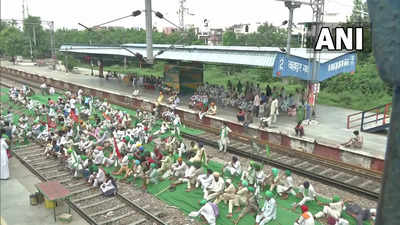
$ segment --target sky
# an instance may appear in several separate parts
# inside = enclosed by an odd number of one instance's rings
[[[39,16],[44,20],[54,21],[56,28],[64,28],[84,29],[77,24],[81,23],[87,26],[92,26],[117,18],[125,16],[136,10],[143,10],[145,0],[24,0],[29,9],[29,14],[33,16]],[[209,26],[215,28],[225,28],[234,24],[249,23],[249,24],[262,23],[267,21],[275,25],[280,25],[283,21],[288,19],[288,9],[284,6],[284,2],[276,0],[250,0],[246,1],[232,0],[187,0],[185,5],[194,16],[187,15],[185,18],[185,24],[193,24],[198,27],[202,27],[202,22],[205,18],[209,20]],[[324,21],[329,22],[345,21],[346,17],[351,15],[352,7],[352,0],[326,0],[325,7],[325,12],[329,14],[334,13],[338,13],[335,15],[325,16]],[[179,0],[152,0],[152,7],[154,11],[160,11],[169,20],[177,24],[179,23],[177,12],[179,7]],[[1,0],[1,19],[22,19],[22,4],[23,0]],[[294,23],[312,21],[312,8],[307,5],[303,5],[294,11]],[[108,26],[139,27],[145,27],[145,18],[144,13],[136,18],[131,17],[111,24]],[[171,27],[168,23],[153,16],[153,25],[159,27]],[[309,0],[301,0],[299,1],[309,2]]]

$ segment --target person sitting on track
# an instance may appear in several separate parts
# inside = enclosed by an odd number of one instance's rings
[[[88,183],[94,187],[97,187],[102,184],[105,180],[105,173],[103,169],[96,166],[93,169],[93,173],[89,176]]]
[[[241,176],[241,167],[239,159],[235,156],[232,156],[232,161],[230,163],[226,162],[222,170],[222,175],[227,174],[231,176]]]
[[[201,165],[199,162],[193,163],[188,162],[188,166],[190,166],[186,169],[184,177],[178,179],[178,181],[173,183],[171,186],[174,187],[176,187],[176,185],[184,183],[187,183],[187,187],[186,192],[190,192],[192,190],[192,186],[196,183],[196,180],[197,176],[201,174],[203,170],[201,167]]]
[[[232,181],[232,179],[227,179],[225,183],[225,188],[222,194],[217,197],[214,202],[215,204],[219,204],[222,200],[225,204],[227,204],[229,200],[233,200],[237,191],[235,186]]]
[[[322,217],[326,216],[328,217],[328,221],[330,220],[339,221],[340,218],[344,207],[345,201],[341,200],[339,196],[338,195],[334,195],[331,202],[326,204],[319,202],[317,203],[321,206],[323,206],[323,210],[316,213],[315,216],[316,219],[322,218]]]
[[[298,197],[302,197],[302,200],[298,203],[294,203],[293,205],[293,209],[295,209],[298,207],[296,206],[301,206],[305,204],[306,202],[310,201],[314,201],[316,198],[317,194],[314,189],[312,185],[307,181],[305,181],[298,189],[299,192],[297,192],[303,195]]]
[[[171,170],[172,178],[179,179],[179,178],[183,178],[185,176],[185,172],[187,168],[187,164],[183,161],[181,157],[179,157],[176,163],[171,166]]]
[[[234,206],[238,206],[240,211],[240,205],[245,206],[243,210],[241,212],[238,217],[233,223],[236,225],[239,223],[242,218],[250,213],[254,213],[257,215],[260,211],[259,205],[258,202],[258,197],[259,196],[255,195],[255,191],[253,187],[243,187],[237,192],[237,196],[234,201]],[[227,216],[228,218],[232,218],[232,214],[233,202],[229,201],[229,212]]]
[[[214,178],[213,175],[213,170],[209,169],[207,169],[207,173],[206,174],[202,174],[197,177],[195,187],[197,188],[201,187],[203,190],[203,192],[212,182]]]
[[[199,142],[197,146],[199,147],[195,148],[197,147],[194,147],[194,150],[197,150],[195,154],[189,161],[193,163],[194,162],[201,162],[207,165],[208,161],[208,155],[204,147],[203,143]]]
[[[158,172],[157,164],[153,163],[150,164],[150,169],[144,173],[143,178],[144,179],[142,188],[145,190],[147,190],[148,185],[151,184],[158,184],[160,181],[160,175]]]
[[[115,196],[117,192],[117,186],[114,180],[115,179],[111,177],[110,174],[107,173],[105,179],[105,181],[100,185],[100,189],[104,196],[108,197]]]
[[[370,222],[373,225],[375,224],[376,210],[375,208],[363,208],[359,205],[356,203],[347,203],[349,204],[345,204],[345,209],[346,213],[350,215],[357,220],[357,225],[363,225],[365,221],[366,222]],[[341,225],[348,225],[347,221],[345,221],[341,220],[342,224],[338,224]]]
[[[191,217],[195,217],[200,216],[200,218],[204,221],[205,221],[210,225],[216,225],[216,221],[219,215],[219,209],[217,205],[212,202],[207,202],[207,200],[203,199],[205,200],[200,201],[200,205],[202,206],[198,211],[192,212],[188,215]]]
[[[314,225],[315,223],[314,218],[311,212],[308,211],[308,207],[305,205],[303,205],[301,206],[302,214],[295,222],[294,225]]]
[[[224,189],[225,183],[224,179],[222,178],[218,172],[214,172],[213,175],[214,178],[211,183],[208,187],[204,189],[204,194],[203,198],[207,200],[211,200],[216,198],[218,196],[223,193]]]
[[[291,177],[291,172],[290,170],[286,170],[285,173],[285,179],[281,179],[279,184],[277,186],[276,190],[278,194],[278,195],[282,197],[282,199],[287,199],[289,193],[295,196],[296,194],[294,190],[294,183],[292,175]]]
[[[273,197],[273,193],[270,191],[266,191],[265,194],[266,198],[264,204],[259,213],[256,217],[256,225],[264,225],[272,221],[272,220],[276,220],[277,216],[277,205],[276,201]]]

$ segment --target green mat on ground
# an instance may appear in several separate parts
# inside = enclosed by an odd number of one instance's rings
[[[185,213],[187,214],[193,211],[197,211],[200,207],[198,201],[202,199],[203,195],[202,191],[199,189],[194,190],[191,192],[186,192],[186,184],[178,185],[174,192],[167,190],[156,197],[172,206],[177,207]],[[277,214],[278,220],[268,223],[271,225],[292,225],[302,212],[298,208],[294,213],[291,209],[291,203],[300,201],[293,196],[290,196],[288,200],[281,200],[275,195],[275,199],[277,200],[278,208]],[[220,216],[217,221],[217,225],[228,225],[232,224],[232,220],[226,218],[228,210],[227,205],[222,202],[219,204]],[[171,181],[167,180],[155,185],[149,184],[148,190],[150,193],[155,195],[169,186]],[[239,224],[243,225],[254,224],[255,220],[255,215],[249,214],[242,219]],[[204,133],[202,131],[186,127],[181,127],[181,132],[186,132],[193,135]],[[9,99],[7,93],[9,89],[1,88],[1,92],[2,94],[0,99],[2,103],[9,103]],[[221,171],[223,165],[211,160],[209,163],[209,167],[215,171]],[[306,204],[309,206],[310,210],[314,214],[323,208],[314,202]],[[42,96],[37,94],[31,97],[46,105],[49,96]],[[114,108],[126,111],[134,117],[136,111],[113,105]],[[346,214],[342,216],[349,221],[351,225],[355,225],[356,224],[355,220]],[[154,147],[154,143],[151,143],[144,145],[146,151],[152,151]],[[140,178],[135,182],[136,188],[141,186],[143,182]],[[23,110],[22,106],[12,105],[8,105],[15,109]],[[104,168],[108,172],[115,171],[117,168]],[[157,124],[152,131],[159,129],[160,121],[158,121]],[[239,178],[237,177],[233,179],[234,184],[239,183]],[[234,218],[235,220],[240,213],[236,213],[234,208]],[[124,174],[117,176],[113,176],[118,179],[122,178]],[[14,113],[14,121],[20,117]],[[50,97],[55,100],[59,95],[54,95]],[[6,109],[2,109],[2,114],[6,113]],[[169,131],[164,137],[171,135]],[[319,198],[323,202],[327,202],[327,200]],[[364,225],[369,225],[369,223],[364,223]],[[105,155],[110,154],[107,151]],[[132,180],[132,177],[127,180]],[[320,224],[317,221],[316,224]]]

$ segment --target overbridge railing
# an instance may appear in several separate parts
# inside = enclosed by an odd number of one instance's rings
[[[352,114],[347,116],[347,129],[358,128],[359,126],[361,131],[365,131],[382,126],[389,125],[390,123],[390,116],[392,108],[392,103],[388,103],[388,104],[378,106],[364,111]]]

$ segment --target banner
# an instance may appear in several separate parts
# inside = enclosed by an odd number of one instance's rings
[[[278,52],[274,63],[273,72],[273,77],[296,77],[303,80],[310,80],[312,76],[312,61],[300,57],[294,56],[289,56],[285,54]],[[327,62],[320,64],[319,73],[317,81],[322,81],[339,74],[344,73],[354,73],[356,68],[356,53],[352,52],[338,57]]]

